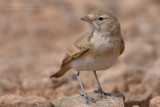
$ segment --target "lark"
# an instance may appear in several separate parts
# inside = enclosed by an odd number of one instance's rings
[[[125,44],[121,34],[121,31],[120,24],[116,17],[110,13],[105,11],[93,11],[87,16],[82,17],[81,20],[85,21],[89,23],[92,29],[89,32],[82,36],[77,39],[71,47],[67,49],[66,54],[63,60],[59,71],[52,75],[50,76],[56,78],[63,76],[67,71],[71,70],[69,69],[75,69],[75,74],[80,84],[82,91],[81,95],[83,95],[87,103],[90,101],[95,103],[95,100],[87,95],[87,94],[84,89],[79,76],[79,72],[82,71],[93,71],[94,74],[99,87],[95,92],[100,93],[101,97],[101,98],[105,98],[106,93],[103,91],[100,84],[97,76],[96,71],[105,70],[106,70],[112,66],[117,60],[119,56],[123,53],[125,48]]]

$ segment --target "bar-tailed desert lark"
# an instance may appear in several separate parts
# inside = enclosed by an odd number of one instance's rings
[[[98,11],[94,11],[87,16],[82,17],[81,20],[88,22],[91,25],[92,29],[91,31],[80,37],[74,42],[73,46],[68,49],[66,53],[65,57],[62,62],[60,70],[51,76],[52,77],[57,78],[63,76],[69,69],[73,68],[75,71],[76,76],[78,81],[79,81],[82,91],[83,91],[82,94],[87,102],[89,101],[94,102],[96,101],[94,99],[89,97],[84,90],[84,89],[79,77],[79,72],[82,71],[93,71],[97,81],[99,87],[100,88],[94,92],[98,92],[101,94],[101,98],[105,97],[105,93],[102,89],[98,80],[96,72],[98,70],[105,70],[109,68],[116,62],[118,58],[124,51],[125,44],[122,37],[121,33],[120,24],[116,17],[111,14],[112,13],[106,12]]]

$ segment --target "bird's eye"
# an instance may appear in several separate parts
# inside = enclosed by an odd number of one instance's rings
[[[100,20],[101,20],[105,19],[102,17],[97,18]]]

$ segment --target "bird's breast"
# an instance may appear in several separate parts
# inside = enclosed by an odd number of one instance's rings
[[[111,37],[99,36],[100,37],[96,36],[95,37],[91,39],[91,45],[92,45],[90,50],[91,52],[92,53],[96,55],[103,55],[101,56],[106,55],[108,56],[116,52],[117,51],[118,51],[117,47],[118,49],[118,42],[116,41]]]

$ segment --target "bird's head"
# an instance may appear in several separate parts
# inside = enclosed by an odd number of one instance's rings
[[[86,16],[82,17],[81,20],[85,21],[89,23],[90,23],[91,26],[94,32],[94,30],[103,31],[110,31],[108,32],[113,31],[117,31],[117,30],[119,31],[120,29],[120,25],[116,17],[114,16],[108,12],[96,11],[91,12],[88,16]]]

